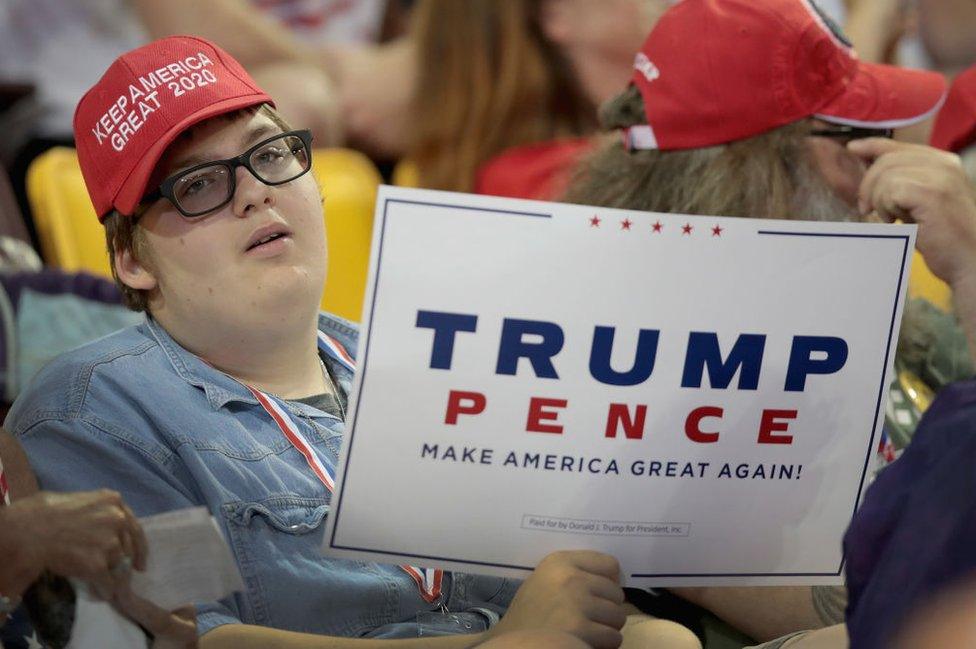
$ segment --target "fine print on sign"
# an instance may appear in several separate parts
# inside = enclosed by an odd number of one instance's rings
[[[841,537],[872,476],[873,451],[880,435],[887,369],[892,363],[915,233],[914,226],[780,221],[658,214],[384,187],[378,197],[371,266],[355,384],[325,546],[328,555],[522,577],[547,553],[562,549],[595,549],[617,556],[628,585],[841,583]]]

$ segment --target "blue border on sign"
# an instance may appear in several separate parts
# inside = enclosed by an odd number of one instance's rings
[[[884,379],[888,364],[898,305],[898,300],[905,277],[905,265],[910,237],[906,235],[877,235],[760,230],[756,233],[761,236],[777,236],[849,238],[888,240],[900,240],[903,246],[901,269],[894,297],[885,354],[881,370],[881,378],[871,431],[871,436],[862,469],[862,476],[852,510],[852,520],[860,502],[872,452],[875,447],[878,419],[886,385]],[[373,288],[373,298],[370,312],[369,333],[373,331],[372,322],[382,264],[383,245],[389,204],[397,203],[517,216],[543,218],[552,218],[551,214],[484,208],[462,205],[387,198],[384,203],[377,254],[377,270]],[[341,497],[335,508],[335,521],[329,541],[330,548],[382,555],[396,555],[420,560],[457,562],[472,565],[531,571],[534,567],[435,555],[426,555],[335,544],[340,521],[342,502]],[[777,573],[631,573],[630,578],[723,577],[827,577],[841,576],[846,558],[842,556],[839,567],[835,572]],[[365,390],[368,355],[370,340],[368,335],[363,346],[363,362],[358,371],[362,372],[360,395],[352,422],[358,421],[358,409],[363,400],[362,394]],[[349,447],[343,462],[345,476],[352,454],[355,435],[355,424],[346,432],[349,436]]]

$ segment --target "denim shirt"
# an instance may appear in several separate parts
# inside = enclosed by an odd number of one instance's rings
[[[244,386],[197,358],[174,341],[161,326],[150,319],[61,356],[42,370],[13,406],[5,426],[21,440],[44,489],[66,491],[108,488],[119,491],[138,517],[190,506],[206,506],[222,526],[243,578],[246,590],[219,602],[196,603],[200,635],[220,625],[241,622],[294,631],[346,637],[413,637],[483,631],[505,610],[518,585],[516,581],[457,573],[445,575],[441,602],[424,602],[412,578],[396,566],[325,558],[320,551],[331,496],[263,408]],[[301,403],[285,401],[293,419],[318,452],[336,466],[344,424],[338,418]],[[354,324],[322,313],[318,326],[355,356],[358,331]],[[353,374],[340,363],[322,356],[342,390],[349,392]],[[382,479],[382,467],[376,467],[378,481]]]

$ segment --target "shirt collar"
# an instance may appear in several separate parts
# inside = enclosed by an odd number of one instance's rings
[[[214,410],[219,410],[232,401],[257,404],[256,399],[241,383],[215,368],[181,346],[152,317],[147,317],[146,324],[150,337],[154,339],[163,351],[176,374],[187,383],[203,390],[209,403]],[[351,387],[352,372],[328,355],[320,352],[320,356],[339,383],[339,387],[348,394]],[[316,409],[299,403],[287,402],[287,404],[306,414],[317,413]]]

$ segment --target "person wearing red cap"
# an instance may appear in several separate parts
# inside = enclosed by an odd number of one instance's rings
[[[616,559],[596,552],[563,552],[547,556],[524,582],[428,569],[325,559],[320,552],[355,361],[357,330],[354,324],[317,311],[327,268],[321,193],[311,174],[310,133],[290,128],[274,111],[272,101],[231,57],[206,39],[171,36],[122,55],[79,103],[74,122],[79,162],[97,214],[105,226],[113,272],[129,307],[147,312],[147,321],[65,354],[42,370],[13,406],[6,424],[25,447],[44,488],[63,490],[115,489],[139,517],[202,504],[218,519],[235,556],[246,588],[228,599],[196,603],[196,623],[202,647],[386,647],[467,647],[483,641],[512,644],[507,632],[566,632],[594,647],[618,647],[626,618]],[[697,647],[697,641],[681,628],[663,647]]]
[[[604,146],[584,166],[564,199],[586,205],[692,214],[819,220],[902,219],[920,224],[917,245],[934,273],[952,285],[963,330],[959,335],[962,348],[976,349],[976,205],[957,158],[924,146],[899,143],[886,138],[892,130],[932,117],[945,100],[945,80],[937,74],[861,62],[840,30],[809,0],[683,0],[663,15],[636,57],[631,86],[602,109],[603,126],[620,132],[620,139]],[[844,591],[821,588],[725,589],[674,589],[771,647],[832,646],[846,639],[842,625],[788,640],[782,636],[806,628],[818,628],[844,621]],[[906,316],[900,352],[912,347],[917,330]],[[965,368],[973,367],[967,353]]]
[[[953,79],[947,98],[935,119],[930,136],[929,142],[931,146],[947,151],[959,153],[970,177],[976,180],[976,150],[973,146],[976,141],[976,64],[961,73]]]

